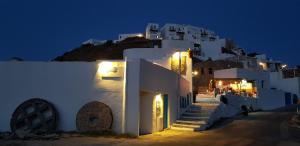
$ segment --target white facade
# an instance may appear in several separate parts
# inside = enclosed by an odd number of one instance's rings
[[[300,79],[299,77],[289,78],[283,78],[282,72],[271,72],[270,74],[271,88],[275,88],[275,89],[284,91],[289,92],[298,96],[299,99],[300,95]]]
[[[225,58],[234,56],[233,54],[225,53],[227,52],[222,52],[222,48],[227,47],[225,46],[229,43],[227,39],[223,38],[221,38],[212,31],[206,29],[188,25],[172,24],[165,24],[160,30],[162,39],[165,40],[171,40],[186,41],[191,43],[193,47],[189,47],[194,51],[194,57],[195,57],[202,60],[206,60],[210,58],[213,60],[225,59]],[[232,51],[237,55],[241,55],[241,50],[236,48],[232,48]]]
[[[150,133],[161,130],[163,120],[155,115],[156,111],[154,107],[155,107],[155,95],[168,95],[168,102],[167,127],[174,122],[185,109],[179,109],[179,97],[182,96],[186,97],[190,93],[189,82],[178,75],[174,72],[167,69],[163,68],[158,65],[139,59],[128,59],[129,64],[127,67],[127,79],[128,81],[126,85],[126,97],[130,97],[126,101],[126,123],[126,127],[125,131],[130,134],[137,135]],[[161,125],[158,127],[156,126]]]
[[[188,42],[184,41],[168,40],[170,41],[165,40],[161,43],[163,48],[140,48],[128,49],[124,51],[124,58],[129,59],[144,59],[153,63],[161,66],[167,69],[171,70],[171,60],[173,55],[177,52],[187,52],[189,48],[183,48],[191,44]],[[191,91],[192,89],[192,59],[188,56],[186,56],[187,69],[186,74],[182,76],[189,81],[190,85],[189,86]],[[176,48],[174,47],[177,46]]]
[[[59,113],[59,125],[58,129],[64,131],[72,131],[76,130],[76,114],[82,106],[91,101],[99,101],[105,103],[111,108],[113,115],[113,132],[122,133],[123,106],[124,98],[123,94],[124,86],[124,81],[123,77],[118,80],[100,80],[98,74],[98,62],[15,62],[0,62],[0,86],[1,90],[0,95],[0,116],[2,117],[0,121],[0,131],[9,131],[10,127],[9,125],[12,114],[19,104],[27,100],[33,98],[39,98],[44,99],[52,103]]]
[[[150,48],[151,54],[146,49],[133,50],[136,54],[145,54],[139,58],[132,57],[130,51],[126,53],[126,60],[116,61],[78,62],[0,62],[0,88],[4,90],[0,92],[0,115],[2,119],[0,122],[0,131],[10,131],[9,123],[13,112],[21,103],[32,98],[40,98],[52,103],[59,113],[59,125],[58,130],[65,131],[72,131],[76,130],[76,115],[80,108],[87,103],[93,101],[100,101],[107,105],[111,108],[113,116],[113,123],[112,130],[117,133],[128,133],[134,135],[145,134],[159,131],[170,126],[185,109],[179,108],[180,98],[184,98],[191,97],[191,59],[187,57],[186,61],[187,67],[185,75],[180,75],[170,69],[170,53],[175,53],[175,50],[162,50],[166,54],[156,56],[155,52],[160,48]],[[161,105],[158,111],[156,95],[167,96],[169,100],[161,99]],[[161,114],[163,106],[167,109],[163,116],[155,115],[159,110]],[[106,67],[113,67],[113,71],[108,70]],[[115,73],[115,62],[118,68]],[[154,65],[151,61],[157,61]],[[145,57],[148,61],[142,59]],[[109,72],[107,75],[104,71]],[[152,100],[152,104],[148,103]],[[150,121],[146,120],[150,118]]]
[[[152,40],[161,39],[161,32],[159,30],[159,25],[154,23],[149,23],[146,28],[146,37],[144,38]]]
[[[216,39],[219,39],[219,36],[215,35],[215,33],[211,31],[206,29],[188,25],[172,24],[165,24],[161,29],[161,31],[163,39],[172,40],[186,40],[190,41],[194,43],[200,43],[204,41],[212,41]]]

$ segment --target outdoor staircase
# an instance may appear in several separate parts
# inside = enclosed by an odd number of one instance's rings
[[[180,118],[176,122],[172,124],[171,129],[176,130],[195,131],[200,131],[205,130],[207,122],[211,114],[212,114],[219,104],[219,100],[218,102],[215,98],[200,98],[202,99],[197,99],[197,103],[193,103],[186,112],[183,113]]]

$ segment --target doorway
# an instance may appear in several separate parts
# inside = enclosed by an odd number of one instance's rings
[[[163,113],[163,127],[164,129],[168,128],[169,118],[168,114],[169,115],[168,111],[169,113],[168,107],[169,109],[168,102],[168,94],[166,94],[164,95],[163,104],[163,110],[164,108]]]
[[[154,127],[153,131],[155,132],[162,131],[164,127],[164,105],[163,98],[161,94],[159,94],[155,96],[154,105],[154,109],[153,107],[154,113],[153,111],[154,115],[153,121],[154,119],[153,125],[154,123],[153,127]]]

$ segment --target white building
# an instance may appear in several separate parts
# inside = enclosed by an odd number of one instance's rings
[[[152,40],[161,39],[161,32],[159,30],[159,25],[154,23],[149,23],[146,28],[146,37],[144,38]]]
[[[128,133],[134,135],[147,134],[162,130],[169,127],[180,115],[185,110],[178,106],[182,104],[180,99],[185,98],[186,104],[191,104],[191,82],[192,62],[185,48],[178,49],[164,48],[147,48],[143,49],[128,49],[124,54],[126,60],[108,60],[93,62],[0,62],[1,84],[0,103],[3,104],[0,108],[0,115],[2,119],[0,122],[0,131],[10,131],[10,119],[17,106],[26,101],[33,98],[38,98],[43,99],[53,104],[59,115],[58,130],[65,131],[72,131],[76,130],[76,114],[83,106],[92,101],[102,102],[110,107],[113,117],[112,130],[117,133]],[[139,57],[135,57],[138,53]]]
[[[194,53],[194,57],[198,58],[202,60],[206,60],[210,58],[214,60],[224,59],[228,57],[232,57],[236,55],[241,55],[241,50],[233,47],[234,48],[227,48],[234,53],[229,53],[223,50],[225,49],[222,48],[226,48],[229,46],[233,46],[234,44],[227,39],[223,38],[221,38],[212,31],[211,31],[207,29],[197,27],[189,25],[171,24],[165,24],[162,28],[158,29],[159,25],[157,24],[149,23],[146,29],[146,38],[149,39],[155,39],[160,38],[163,40],[178,40],[191,42],[194,45],[190,48],[192,49]],[[152,27],[154,31],[150,31],[151,29]]]
[[[234,68],[230,69],[218,70],[214,72],[214,76],[216,80],[219,80],[223,82],[227,80],[233,80],[238,83],[236,83],[238,90],[248,92],[248,91],[257,94],[253,97],[257,99],[259,107],[264,110],[273,109],[281,107],[288,105],[297,103],[297,100],[300,94],[300,81],[299,77],[291,78],[286,78],[286,79],[282,77],[282,73],[279,71],[275,72],[260,70],[255,70],[243,69]],[[242,83],[245,82],[245,87],[243,87]],[[242,81],[240,83],[238,80]],[[244,95],[247,96],[247,94]]]

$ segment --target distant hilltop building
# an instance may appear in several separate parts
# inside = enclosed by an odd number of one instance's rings
[[[119,34],[118,39],[110,42],[112,42],[119,45],[111,46],[107,49],[113,49],[113,51],[104,51],[107,52],[100,55],[100,57],[104,55],[117,50],[112,48],[121,48],[119,54],[122,54],[122,51],[128,48],[189,48],[192,52],[194,59],[202,60],[203,61],[210,60],[214,61],[219,60],[224,60],[243,63],[242,64],[244,68],[258,70],[260,69],[272,71],[277,71],[283,67],[287,67],[286,65],[279,61],[269,59],[265,54],[251,53],[247,53],[244,49],[239,47],[231,40],[226,38],[222,38],[212,31],[204,28],[181,24],[176,24],[168,23],[160,27],[160,25],[155,23],[148,23],[145,29],[145,32],[124,34]],[[107,40],[102,41],[93,39],[89,39],[81,44],[91,44],[95,46],[105,44]],[[114,53],[106,56],[109,56],[104,59],[121,59],[123,58],[111,57],[118,53]],[[103,59],[101,58],[94,58],[98,56],[97,54],[93,59]],[[97,50],[104,50],[102,48]],[[92,59],[86,58],[90,61]],[[66,54],[70,56],[70,53]]]
[[[161,40],[163,44],[167,44],[171,40],[176,40],[182,44],[182,42],[186,42],[186,47],[190,48],[193,52],[194,57],[201,60],[205,60],[209,59],[216,60],[242,55],[246,55],[244,49],[237,47],[231,39],[221,38],[212,31],[207,29],[202,28],[189,25],[172,24],[168,23],[160,28],[159,24],[153,23],[149,23],[146,27],[145,32],[140,33],[124,34],[119,34],[118,39],[113,41],[113,42],[117,43],[125,40],[129,38],[133,38],[137,37],[144,38],[148,40],[154,40],[152,41]],[[101,45],[107,41],[102,41],[93,39],[89,39],[81,44],[86,44]],[[178,45],[173,42],[173,46]],[[163,47],[167,45],[162,45]]]
[[[207,29],[202,28],[189,25],[172,24],[166,23],[163,27],[159,28],[159,24],[153,23],[149,23],[146,28],[146,30],[144,33],[122,34],[119,35],[118,39],[113,42],[119,42],[124,40],[128,38],[137,37],[143,37],[149,40],[160,40],[164,41],[173,40],[184,41],[188,42],[192,44],[191,48],[189,48],[193,50],[194,57],[203,60],[211,59],[216,60],[231,57],[235,55],[239,55],[243,54],[244,50],[236,47],[234,43],[230,40],[225,38],[221,38],[212,31]]]

